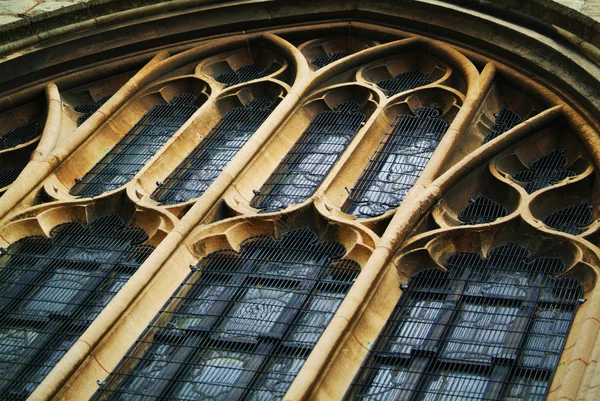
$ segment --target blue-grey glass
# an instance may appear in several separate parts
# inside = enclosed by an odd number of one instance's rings
[[[277,211],[291,205],[301,203],[308,199],[314,192],[336,162],[365,121],[365,115],[358,112],[360,105],[355,102],[344,102],[337,105],[335,110],[330,110],[317,114],[299,139],[251,201],[251,206],[258,209],[262,212],[270,212]]]
[[[581,283],[571,278],[553,278],[566,269],[561,259],[539,257],[531,260],[532,252],[517,244],[509,243],[491,249],[485,259],[473,252],[454,253],[445,260],[446,272],[440,269],[423,269],[411,279],[386,326],[355,379],[345,400],[416,400],[421,401],[456,400],[471,401],[496,400],[509,401],[545,399],[554,370],[558,364],[569,329],[583,291]]]
[[[177,291],[96,395],[94,400],[144,400],[148,397],[178,400],[245,400],[264,401],[282,398],[344,298],[359,270],[355,262],[339,258],[345,253],[344,246],[335,242],[319,241],[314,233],[306,228],[285,233],[279,241],[265,235],[249,238],[242,243],[240,253],[227,249],[214,252],[205,257]]]
[[[40,237],[26,237],[11,245],[0,257],[0,374],[0,399],[26,399],[123,285],[149,254],[151,247],[137,245],[149,238],[143,230],[136,228],[127,228],[120,217],[113,215],[99,218],[86,226],[76,223],[63,223],[52,228],[50,238]]]
[[[247,107],[235,108],[226,112],[224,116],[199,144],[169,175],[152,194],[151,198],[162,204],[176,204],[201,196],[271,113],[271,110],[267,109],[271,102],[267,99],[256,99],[249,103]]]
[[[439,375],[431,377],[428,381],[423,391],[423,395],[418,400],[423,401],[482,401],[489,379],[483,375],[448,371],[443,372]]]
[[[188,94],[176,96],[169,104],[160,104],[155,106],[142,117],[135,125],[106,155],[71,188],[70,195],[88,197],[96,196],[108,191],[116,189],[130,181],[145,164],[152,157],[193,114],[197,108],[194,104],[195,96]]]
[[[526,190],[530,194],[539,190],[550,186],[569,177],[573,177],[577,174],[567,168],[569,163],[564,151],[555,149],[536,160],[525,170],[518,172],[513,176],[515,180],[523,182]]]
[[[439,118],[439,113],[436,109],[428,108],[415,109],[415,115],[400,115],[393,120],[378,147],[350,193],[349,201],[346,206],[346,212],[361,218],[375,217],[398,207],[408,192],[416,182],[424,169],[449,125],[445,120]]]

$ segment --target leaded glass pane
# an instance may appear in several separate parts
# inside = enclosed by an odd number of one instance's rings
[[[315,234],[305,228],[285,233],[279,242],[268,236],[252,237],[243,242],[240,254],[228,249],[214,252],[203,259],[185,281],[96,395],[95,400],[120,400],[130,396],[133,400],[146,395],[162,399],[185,400],[197,399],[220,400],[274,400],[282,398],[349,289],[359,270],[355,262],[339,259],[346,251],[336,242],[318,242]]]
[[[462,373],[445,371],[440,374],[430,378],[425,387],[419,401],[469,401],[482,400],[488,381],[485,376],[468,373]]]
[[[253,99],[246,107],[235,108],[226,112],[224,116],[191,153],[187,156],[152,194],[151,198],[163,204],[174,204],[184,202],[190,199],[200,197],[218,176],[248,140],[267,118],[271,112],[268,108],[271,103],[270,99]]]
[[[346,212],[361,218],[375,217],[399,206],[406,195],[416,182],[424,169],[449,125],[446,121],[439,117],[439,111],[431,108],[417,108],[414,115],[400,115],[393,120],[367,165],[351,191],[346,208]]]
[[[136,228],[127,228],[117,215],[97,219],[87,226],[76,223],[61,224],[51,229],[51,238],[27,237],[11,245],[0,257],[0,334],[0,365],[5,371],[0,377],[0,399],[25,399],[63,356],[150,253],[151,246],[138,246],[148,238],[145,232]]]
[[[170,103],[159,104],[150,109],[135,125],[83,178],[76,180],[76,184],[70,189],[70,194],[75,196],[92,197],[117,188],[130,181],[135,175],[191,116],[196,111],[197,107],[194,103],[197,98],[192,94],[181,94],[172,99]]]
[[[544,400],[583,291],[580,283],[574,279],[553,278],[566,268],[559,259],[541,258],[530,260],[531,252],[518,244],[506,244],[490,250],[486,259],[474,253],[457,253],[445,259],[445,267],[449,270],[429,269],[417,273],[403,289],[403,294],[386,326],[363,365],[347,395],[346,400],[400,400],[439,401],[472,400],[491,401]]]
[[[446,344],[442,353],[442,357],[477,362],[491,363],[491,358],[501,354],[507,336],[512,331],[516,331],[515,325],[519,309],[518,305],[511,307],[507,306],[466,303],[461,308],[448,335]]]
[[[251,206],[256,208],[263,212],[273,212],[294,204],[302,203],[312,195],[364,123],[365,115],[359,112],[361,107],[359,103],[353,102],[341,102],[334,109],[318,113],[299,139],[251,201]]]

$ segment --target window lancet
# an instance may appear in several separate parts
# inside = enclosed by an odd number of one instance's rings
[[[151,246],[141,244],[148,238],[144,231],[135,227],[125,227],[120,217],[114,215],[97,219],[85,227],[77,223],[60,224],[52,229],[50,238],[40,237],[25,237],[4,250],[0,259],[0,399],[21,400],[28,396],[85,330],[153,250]]]
[[[433,108],[419,108],[414,111],[415,115],[401,115],[394,118],[384,135],[377,149],[374,153],[351,191],[346,208],[346,213],[352,214],[360,218],[366,218],[378,216],[399,206],[407,193],[416,182],[447,129],[449,124],[439,117],[439,111]]]
[[[366,118],[364,114],[359,112],[361,105],[355,101],[340,102],[334,109],[317,114],[302,135],[251,201],[251,206],[258,209],[262,212],[270,212],[277,211],[291,205],[301,203],[310,197],[320,184],[364,123]]]
[[[272,102],[268,99],[259,98],[249,102],[246,107],[235,108],[226,112],[224,116],[197,147],[186,157],[154,192],[150,197],[163,204],[174,204],[184,202],[190,199],[200,197],[244,145],[254,132],[258,129],[271,113],[268,108]]]
[[[192,115],[198,107],[193,104],[196,98],[193,94],[184,93],[173,98],[170,104],[164,103],[152,107],[135,125],[83,178],[76,180],[76,184],[70,190],[70,195],[87,197],[96,196],[108,191],[116,189],[130,181],[144,165]]]
[[[445,262],[448,272],[437,269],[430,269],[418,273],[411,279],[386,326],[358,375],[346,399],[364,400],[544,400],[560,357],[572,321],[583,294],[581,283],[573,279],[553,279],[565,269],[561,260],[550,258],[537,258],[528,262],[531,254],[527,249],[515,244],[508,244],[491,249],[487,260],[474,253],[458,253],[451,256]]]
[[[266,235],[246,239],[242,244],[240,253],[227,249],[213,252],[201,260],[97,393],[94,400],[117,400],[126,395],[128,400],[164,399],[179,400],[203,399],[220,400],[269,400],[282,398],[357,276],[360,267],[354,262],[341,258],[345,252],[344,247],[337,242],[317,242],[317,236],[307,228],[286,232],[279,242]]]

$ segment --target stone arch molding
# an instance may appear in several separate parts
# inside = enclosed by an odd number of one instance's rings
[[[401,18],[390,2],[347,6],[335,1],[309,11],[296,9],[288,2],[240,3],[237,9],[254,25],[240,34],[222,35],[235,18],[229,5],[173,7],[171,16],[157,18],[155,26],[170,26],[154,40],[108,44],[101,36],[96,45],[107,49],[106,62],[101,67],[98,54],[80,45],[89,31],[20,50],[25,61],[54,52],[58,55],[36,72],[27,65],[0,101],[0,120],[6,122],[6,138],[20,135],[12,130],[36,119],[40,131],[0,153],[0,171],[23,170],[0,196],[0,237],[4,247],[27,236],[47,236],[55,225],[115,214],[146,231],[155,250],[28,397],[35,400],[89,399],[167,300],[186,277],[187,267],[211,252],[239,246],[248,237],[267,234],[278,238],[291,229],[309,228],[322,239],[338,241],[362,270],[286,394],[285,400],[341,400],[412,275],[424,267],[439,266],[449,254],[469,251],[485,256],[489,250],[508,242],[524,245],[537,257],[555,256],[566,265],[564,275],[582,282],[586,301],[579,307],[546,399],[595,399],[599,296],[595,281],[600,259],[598,194],[600,159],[597,49],[588,31],[569,32],[565,27],[538,25],[533,15],[529,25],[522,23],[523,9],[494,16],[483,6],[478,15],[472,6],[412,1]],[[184,19],[222,19],[223,29],[208,24],[183,39],[175,30]],[[72,189],[100,175],[125,177],[88,196]],[[151,23],[135,11],[129,22],[144,34]],[[486,20],[500,32],[495,38],[484,25]],[[100,35],[110,28],[99,23],[92,31]],[[255,197],[276,199],[264,208]],[[98,164],[119,170],[103,174]],[[123,27],[114,25],[112,35],[121,36]],[[0,71],[13,62],[6,55]],[[138,49],[125,58],[127,45]],[[68,66],[60,76],[54,70]],[[89,64],[74,65],[87,57]],[[480,39],[473,33],[480,26]]]

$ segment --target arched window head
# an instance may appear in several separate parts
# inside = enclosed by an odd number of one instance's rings
[[[197,96],[187,93],[183,93],[173,98],[170,103],[158,104],[148,111],[129,131],[83,178],[77,179],[75,185],[70,189],[70,194],[75,196],[88,197],[96,196],[108,191],[116,189],[129,182],[152,157],[193,114],[198,107],[194,104]]]
[[[267,118],[270,114],[271,99],[259,98],[251,101],[244,107],[238,107],[227,111],[223,117],[207,135],[205,139],[187,156],[152,194],[151,198],[163,204],[174,204],[184,202],[191,199],[200,197],[218,176],[248,140]]]
[[[336,242],[317,242],[317,236],[307,228],[285,233],[279,242],[267,235],[249,238],[242,243],[240,253],[227,249],[211,253],[192,268],[192,272],[129,352],[98,392],[93,400],[117,400],[126,395],[131,400],[144,400],[148,397],[176,400],[266,400],[282,398],[336,311],[359,271],[359,266],[350,260],[340,259],[345,253],[344,247]]]
[[[456,253],[445,261],[447,272],[437,269],[430,269],[417,273],[406,287],[392,315],[369,356],[365,361],[347,396],[346,400],[470,400],[544,400],[560,357],[573,318],[583,293],[581,284],[577,280],[554,277],[565,269],[560,259],[540,258],[529,260],[531,254],[526,248],[515,244],[508,244],[491,249],[486,259],[474,253]]]

